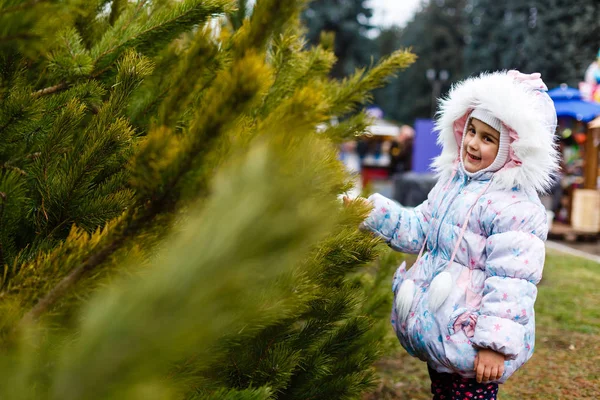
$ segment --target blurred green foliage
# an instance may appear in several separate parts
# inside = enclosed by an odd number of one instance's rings
[[[350,187],[352,179],[337,158],[337,144],[362,132],[369,119],[360,111],[370,98],[370,92],[415,60],[411,52],[400,50],[368,69],[359,69],[343,81],[329,78],[336,57],[326,44],[307,47],[299,17],[305,1],[258,0],[249,16],[232,0],[85,1],[75,0],[39,1],[0,0],[0,259],[3,270],[0,285],[0,397],[14,399],[355,399],[374,382],[372,367],[385,342],[389,296],[387,281],[396,261],[373,264],[382,250],[377,239],[356,230],[368,209],[359,202],[343,208],[336,197]],[[334,118],[353,114],[352,123],[330,124]]]

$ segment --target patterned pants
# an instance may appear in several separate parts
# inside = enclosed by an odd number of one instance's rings
[[[464,378],[457,374],[439,373],[428,367],[431,380],[431,391],[433,395],[433,400],[495,400],[498,392],[498,383],[478,383],[475,378]]]

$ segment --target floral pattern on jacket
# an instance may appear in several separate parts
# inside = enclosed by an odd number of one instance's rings
[[[393,249],[407,253],[418,253],[427,237],[426,252],[408,272],[401,266],[394,275],[393,290],[396,295],[403,281],[409,279],[415,283],[415,294],[406,320],[399,321],[395,306],[392,313],[392,323],[402,345],[410,354],[428,362],[438,372],[458,373],[466,377],[474,377],[474,361],[478,348],[487,348],[506,355],[505,372],[499,382],[503,382],[532,356],[535,336],[534,304],[537,293],[536,285],[541,280],[545,254],[545,242],[548,230],[545,210],[535,190],[515,187],[511,190],[488,188],[491,172],[472,180],[460,169],[450,182],[439,181],[423,204],[413,209],[404,208],[377,193],[368,198],[375,207],[362,226],[383,238]],[[433,279],[443,271],[449,272],[454,283],[449,295],[441,306],[433,313],[428,307],[429,287]],[[472,210],[452,264],[450,259],[471,206]]]

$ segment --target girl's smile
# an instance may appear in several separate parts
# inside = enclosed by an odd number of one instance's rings
[[[481,161],[481,158],[479,157],[477,157],[469,153],[467,153],[470,159],[475,162],[480,161]]]
[[[473,173],[484,169],[490,166],[494,161],[499,150],[500,133],[495,129],[476,118],[470,118],[463,142],[463,164],[466,171]]]

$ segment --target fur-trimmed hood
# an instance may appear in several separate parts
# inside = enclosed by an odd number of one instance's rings
[[[463,163],[459,156],[462,136],[469,115],[475,107],[484,108],[502,121],[510,136],[509,160],[502,169],[494,173],[492,186],[497,189],[509,189],[515,186],[534,189],[542,193],[549,189],[559,165],[559,156],[554,138],[556,126],[556,112],[552,101],[545,92],[546,88],[538,74],[526,75],[513,71],[501,71],[503,72],[486,73],[465,80],[453,86],[447,97],[440,101],[440,109],[436,123],[436,129],[439,133],[437,141],[443,148],[442,153],[433,161],[433,168],[441,179],[448,179],[457,163]]]

